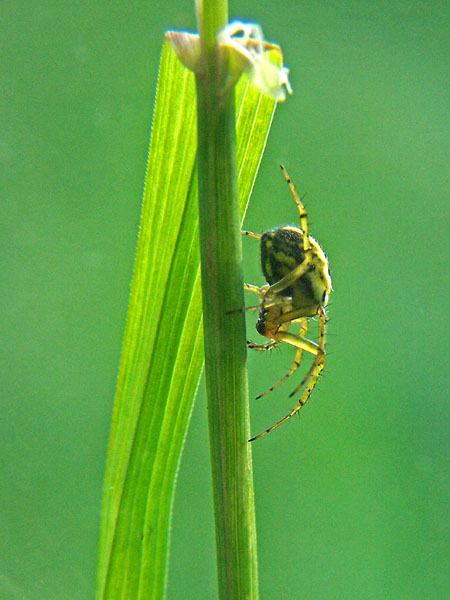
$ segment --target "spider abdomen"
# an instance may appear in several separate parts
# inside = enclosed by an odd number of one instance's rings
[[[261,262],[262,270],[267,282],[271,285],[277,282],[294,269],[298,265],[304,261],[304,256],[302,234],[300,229],[292,227],[283,227],[267,231],[261,236]]]
[[[271,285],[275,284],[305,261],[305,253],[303,247],[303,234],[301,229],[291,226],[287,226],[267,231],[261,236],[261,262],[262,270],[267,282]],[[283,291],[281,295],[290,296],[293,300],[293,306],[299,308],[303,306],[325,306],[331,289],[331,281],[328,268],[328,261],[318,243],[310,236],[310,251],[312,256],[308,270],[291,285]]]

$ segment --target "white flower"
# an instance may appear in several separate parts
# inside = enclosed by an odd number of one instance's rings
[[[284,101],[286,96],[285,90],[292,95],[292,89],[288,78],[289,70],[283,66],[279,67],[269,60],[267,50],[276,49],[281,54],[280,47],[265,41],[261,28],[258,24],[235,21],[227,25],[217,36],[218,47],[227,47],[235,54],[234,63],[239,64],[251,82],[263,92],[278,101]]]
[[[217,34],[217,44],[219,49],[228,51],[229,84],[230,82],[233,86],[244,72],[249,80],[263,92],[277,101],[285,101],[286,91],[292,95],[292,89],[288,77],[289,71],[286,67],[277,65],[269,60],[269,50],[276,50],[279,54],[282,63],[282,55],[279,46],[266,42],[263,36],[262,29],[258,24],[235,21],[230,23]],[[168,37],[183,64],[191,70],[196,71],[201,63],[201,47],[199,35],[185,32],[167,32]]]

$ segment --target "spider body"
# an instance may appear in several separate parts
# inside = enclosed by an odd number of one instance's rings
[[[324,367],[325,361],[326,307],[332,288],[328,259],[318,243],[309,233],[307,213],[285,169],[281,166],[282,171],[290,188],[299,212],[301,228],[291,226],[281,227],[267,231],[261,235],[246,231],[241,233],[260,240],[261,260],[262,270],[267,283],[260,287],[249,284],[244,285],[245,289],[259,295],[259,305],[246,308],[245,310],[260,310],[256,327],[258,333],[271,340],[265,344],[248,343],[249,348],[256,350],[270,350],[283,341],[296,348],[296,352],[293,364],[287,374],[258,398],[268,394],[280,385],[294,373],[300,364],[304,350],[314,356],[314,362],[301,382],[289,396],[295,395],[304,387],[296,405],[283,419],[248,441],[253,441],[265,435],[279,426],[300,410],[309,397]],[[306,338],[310,318],[318,315],[318,343],[314,342]],[[298,334],[288,332],[292,323],[300,323],[300,330]]]

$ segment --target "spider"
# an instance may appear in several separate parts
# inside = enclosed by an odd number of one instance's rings
[[[267,283],[260,287],[250,284],[244,284],[244,289],[259,295],[259,305],[245,308],[244,311],[260,310],[256,328],[261,335],[271,340],[263,345],[248,341],[248,348],[259,351],[270,350],[284,342],[296,348],[296,353],[291,368],[279,381],[257,397],[258,399],[270,393],[287,380],[299,367],[304,351],[314,355],[314,362],[300,383],[288,397],[295,396],[305,384],[305,388],[296,404],[286,416],[261,433],[251,438],[250,442],[260,438],[277,428],[299,411],[309,398],[324,367],[325,359],[326,324],[327,320],[325,308],[328,302],[332,287],[327,257],[316,240],[310,236],[306,210],[284,166],[280,165],[281,169],[295,201],[299,214],[301,227],[285,226],[267,231],[261,235],[248,231],[242,231],[242,234],[260,240],[262,270]],[[309,319],[318,314],[318,344],[305,337],[308,331]],[[299,334],[288,332],[292,323],[300,323]]]

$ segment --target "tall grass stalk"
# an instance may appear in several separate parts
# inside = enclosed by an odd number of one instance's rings
[[[221,600],[258,599],[257,558],[255,517],[250,445],[247,441],[249,437],[249,418],[244,313],[226,314],[231,310],[244,306],[239,212],[237,178],[234,102],[234,89],[227,89],[227,67],[225,54],[218,51],[215,42],[216,33],[227,23],[227,2],[217,0],[204,3],[199,9],[199,28],[202,44],[202,66],[196,74],[198,129],[198,175],[200,239],[206,378],[210,445],[216,536],[219,594]]]

